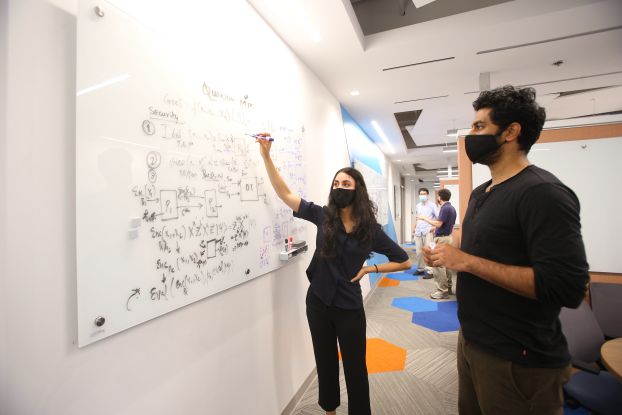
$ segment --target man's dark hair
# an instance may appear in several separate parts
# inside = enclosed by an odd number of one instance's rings
[[[427,188],[423,187],[419,189],[419,194],[421,194],[421,192],[424,192],[429,195],[429,190]]]
[[[473,107],[476,111],[486,108],[490,109],[489,115],[492,122],[500,128],[499,132],[505,130],[511,123],[515,122],[521,125],[521,132],[518,138],[519,147],[526,155],[531,147],[537,140],[539,136],[546,118],[546,113],[544,108],[539,106],[535,100],[536,94],[534,88],[516,88],[510,85],[501,87],[486,91],[482,91],[479,96],[473,103]]]
[[[442,188],[444,189],[440,189],[437,193],[440,199],[444,202],[445,202],[449,201],[451,197],[451,193],[449,189]]]

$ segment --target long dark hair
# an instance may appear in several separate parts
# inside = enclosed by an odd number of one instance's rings
[[[324,237],[324,244],[321,248],[320,252],[323,257],[328,258],[334,258],[336,255],[336,237],[341,221],[338,208],[334,200],[332,191],[334,181],[337,175],[342,172],[352,177],[356,183],[354,199],[352,203],[352,217],[356,224],[351,236],[359,240],[364,248],[371,248],[374,229],[377,225],[376,215],[377,211],[377,207],[374,202],[370,200],[365,182],[361,173],[357,170],[351,167],[345,167],[336,172],[330,187],[328,202],[326,219],[322,225]]]

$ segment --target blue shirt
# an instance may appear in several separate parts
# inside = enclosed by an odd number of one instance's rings
[[[435,234],[436,237],[445,236],[451,235],[456,219],[456,211],[450,202],[446,202],[441,206],[437,221],[438,220],[444,223],[436,229]]]
[[[437,207],[433,202],[427,201],[426,203],[422,203],[417,204],[415,210],[417,215],[421,215],[433,220],[437,218]],[[418,219],[416,223],[415,232],[415,236],[425,235],[430,232],[432,225],[425,221],[420,219]]]
[[[320,255],[320,248],[324,243],[324,236],[322,225],[326,218],[326,207],[322,207],[302,199],[298,211],[294,212],[294,216],[314,223],[317,227],[316,250],[306,272],[311,285],[311,290],[324,304],[346,309],[359,309],[363,307],[363,301],[359,280],[353,284],[350,280],[356,276],[372,251],[388,256],[389,261],[401,263],[408,260],[408,254],[383,231],[380,225],[377,225],[372,236],[371,248],[366,248],[354,237],[346,232],[344,227],[341,223],[336,236],[336,258],[325,258]]]

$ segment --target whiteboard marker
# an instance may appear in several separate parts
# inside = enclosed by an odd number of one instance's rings
[[[289,246],[288,239],[286,238],[284,239],[285,245],[284,249],[286,252],[290,250],[288,248]]]
[[[267,140],[268,141],[272,142],[275,140],[271,137],[267,137],[256,134],[246,134],[248,133],[244,134],[247,135],[257,139]]]
[[[293,238],[291,235],[289,238],[289,242],[288,247],[289,245],[289,250],[290,252],[293,248]]]

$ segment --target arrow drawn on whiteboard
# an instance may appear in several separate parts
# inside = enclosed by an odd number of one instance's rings
[[[128,298],[126,302],[126,308],[128,311],[132,311],[131,310],[129,306],[129,303],[132,298],[136,296],[137,299],[140,295],[140,288],[134,288],[136,289],[132,289],[132,293]]]

